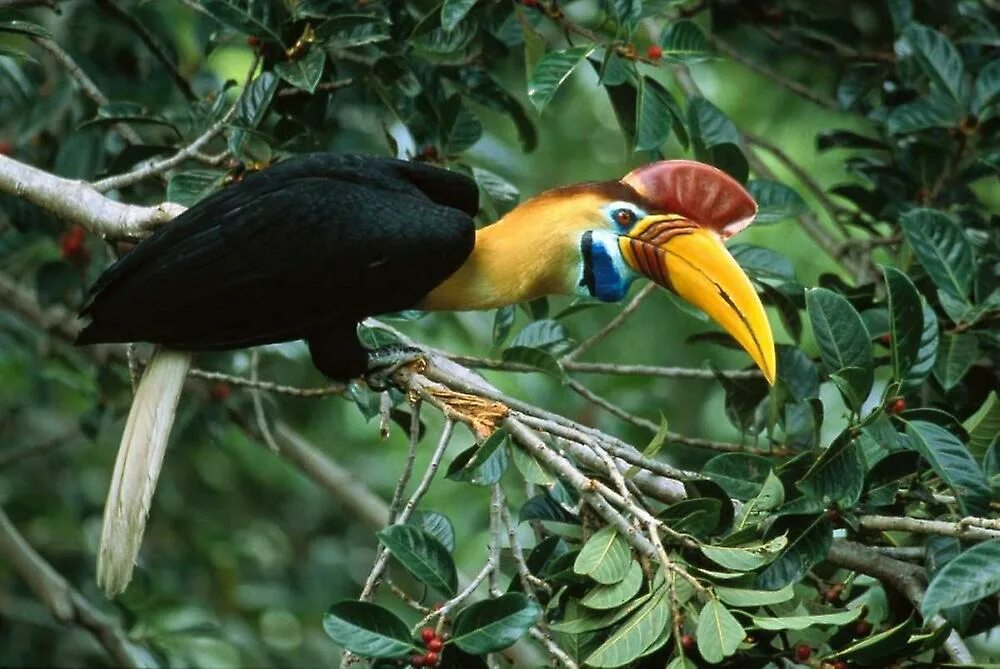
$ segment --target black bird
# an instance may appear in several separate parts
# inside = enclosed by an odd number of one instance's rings
[[[237,348],[289,340],[306,339],[316,368],[332,378],[348,380],[394,360],[363,349],[355,328],[367,316],[406,309],[443,310],[487,309],[553,294],[576,294],[608,301],[622,300],[633,280],[644,275],[707,312],[742,345],[770,381],[774,381],[775,351],[769,324],[755,289],[722,243],[753,220],[757,205],[739,183],[711,166],[689,161],[662,161],[638,168],[620,180],[575,185],[546,192],[522,203],[496,223],[477,230],[472,218],[478,210],[478,186],[464,175],[418,163],[358,155],[313,154],[290,158],[207,197],[150,236],[100,276],[82,313],[91,319],[77,343],[148,341],[163,345],[152,358],[140,384],[125,427],[106,506],[98,565],[98,581],[110,595],[122,591],[130,579],[182,385],[190,363],[190,351]]]

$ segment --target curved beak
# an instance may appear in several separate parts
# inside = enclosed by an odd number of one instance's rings
[[[677,215],[651,215],[637,222],[633,229],[619,238],[619,245],[626,262],[635,270],[702,310],[739,342],[761,370],[769,383],[774,384],[776,369],[776,356],[772,332],[760,299],[750,280],[724,245],[720,233]]]

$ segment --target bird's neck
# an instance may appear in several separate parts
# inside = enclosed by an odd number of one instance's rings
[[[527,201],[495,223],[477,231],[475,246],[468,259],[451,277],[430,292],[416,307],[422,310],[483,310],[522,302],[546,295],[573,293],[578,278],[580,258],[577,244],[565,227],[552,220],[551,208],[539,207],[536,201]]]

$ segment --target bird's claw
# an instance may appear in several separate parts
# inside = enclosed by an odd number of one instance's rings
[[[411,346],[400,344],[392,344],[370,351],[368,357],[368,370],[363,377],[370,388],[377,392],[387,390],[392,384],[392,377],[400,368],[413,363],[422,362],[426,364],[425,354],[421,349]]]

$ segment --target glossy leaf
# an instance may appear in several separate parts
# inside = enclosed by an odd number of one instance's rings
[[[789,535],[789,544],[782,554],[758,575],[755,585],[762,589],[779,589],[791,583],[797,582],[812,566],[825,559],[831,543],[831,526],[824,516],[816,516],[803,523],[797,523],[794,529]]]
[[[419,528],[439,541],[449,553],[455,550],[455,532],[451,521],[444,514],[434,511],[427,511],[416,509],[410,516],[406,522]]]
[[[445,478],[456,481],[461,481],[483,486],[493,484],[499,481],[507,469],[509,463],[506,446],[507,436],[506,429],[497,429],[481,444],[472,446],[456,456],[449,466]]]
[[[321,49],[313,47],[302,57],[275,63],[274,70],[277,75],[295,87],[310,93],[314,93],[322,77],[326,60],[325,52]]]
[[[873,366],[869,334],[859,314],[844,297],[825,288],[814,288],[806,292],[806,304],[813,331],[824,363],[830,372],[839,372],[852,368],[862,370],[856,387],[859,394],[867,396],[873,381]]]
[[[689,64],[703,61],[711,56],[707,38],[697,23],[684,19],[672,23],[661,33],[659,43],[663,50],[662,55],[663,59],[668,61]]]
[[[945,334],[940,342],[933,369],[934,376],[946,390],[950,390],[959,384],[980,354],[979,344],[976,335],[969,333],[961,333],[957,334]]]
[[[713,146],[727,143],[737,145],[740,140],[739,133],[732,121],[716,106],[704,98],[698,97],[693,97],[688,99],[688,122],[690,127],[691,137],[697,154],[700,148],[702,155],[699,159],[705,160],[709,155],[704,151]]]
[[[607,640],[586,659],[586,665],[596,667],[619,667],[627,665],[643,655],[647,649],[657,641],[665,629],[670,629],[670,607],[665,588],[661,590],[616,629]]]
[[[944,482],[950,486],[955,494],[962,512],[967,515],[981,515],[987,510],[990,500],[990,490],[983,472],[962,442],[949,431],[935,424],[921,420],[913,420],[906,423],[907,445],[921,455]]]
[[[388,658],[402,658],[414,652],[416,648],[411,641],[411,636],[406,623],[390,611],[376,604],[357,601],[343,601],[331,606],[323,618],[323,628],[327,635],[337,643],[347,649],[365,657]]]
[[[996,390],[992,390],[980,407],[967,419],[962,423],[969,435],[969,450],[979,458],[985,453],[993,440],[1000,434],[1000,402]]]
[[[937,359],[939,343],[939,326],[937,316],[932,308],[922,298],[921,307],[922,325],[918,348],[912,364],[902,383],[903,392],[908,392],[920,387],[933,368]]]
[[[776,181],[753,179],[747,184],[747,188],[758,204],[759,209],[754,221],[756,225],[775,223],[802,215],[808,211],[808,206],[799,194],[791,188]]]
[[[719,599],[710,598],[699,613],[696,635],[698,649],[705,661],[713,664],[718,663],[734,653],[746,635],[744,628]]]
[[[921,604],[921,613],[926,620],[944,608],[958,606],[988,597],[1000,591],[1000,570],[996,569],[1000,561],[1000,540],[992,540],[971,547],[946,564],[933,577],[928,586]]]
[[[502,358],[505,362],[510,362],[525,365],[547,374],[557,379],[562,380],[564,376],[564,371],[555,356],[548,352],[540,349],[521,346],[512,346],[503,351]]]
[[[770,459],[758,455],[743,453],[724,453],[714,457],[706,463],[702,469],[702,475],[716,482],[733,498],[745,501],[755,496],[760,492],[762,484],[771,470],[772,464]]]
[[[447,549],[438,539],[418,527],[406,524],[396,524],[388,527],[378,533],[378,537],[394,556],[415,578],[445,595],[452,596],[457,592],[457,571],[453,560]]]
[[[834,505],[843,508],[853,508],[860,497],[864,484],[866,466],[857,441],[850,438],[839,438],[819,455],[820,456],[796,485],[804,493],[816,499],[824,506]]]
[[[540,619],[541,611],[536,603],[520,593],[508,593],[496,599],[486,600],[475,603],[461,610],[455,617],[452,629],[452,642],[467,653],[478,655],[497,651],[508,647],[524,636],[527,632]]]
[[[277,43],[282,44],[279,27],[280,19],[275,3],[270,0],[197,0],[205,12],[227,26],[248,35],[260,38],[267,38]]]
[[[461,20],[465,17],[475,4],[477,0],[444,0],[441,9],[441,27],[447,31],[454,29]]]
[[[546,470],[537,459],[520,448],[514,447],[510,449],[511,458],[515,466],[526,482],[547,487],[552,485],[556,481],[555,477]]]
[[[193,170],[189,171],[173,173],[168,182],[166,200],[189,207],[219,188],[222,184],[225,176],[224,172],[205,170]]]
[[[554,499],[551,495],[543,492],[527,501],[521,508],[519,514],[519,522],[534,520],[547,521],[569,524],[580,524],[579,518],[571,513]]]
[[[549,52],[542,57],[535,68],[528,82],[528,94],[529,98],[538,111],[542,112],[552,99],[556,91],[590,51],[590,47],[572,47],[564,50]]]
[[[0,33],[11,33],[18,34],[45,39],[52,39],[52,34],[45,28],[37,23],[20,20],[7,20],[5,21],[0,21]]]
[[[933,128],[949,128],[957,126],[962,117],[962,109],[955,101],[943,94],[933,94],[921,97],[893,108],[887,118],[887,128],[891,134],[896,135],[908,134]]]
[[[316,35],[326,47],[345,49],[379,43],[391,39],[390,27],[385,21],[366,14],[342,14],[325,21],[316,28]]]
[[[777,604],[791,600],[795,594],[791,584],[777,590],[755,590],[714,585],[714,591],[722,601],[731,606],[749,608]]]
[[[787,537],[779,536],[765,542],[734,547],[714,545],[703,545],[699,547],[702,553],[712,561],[728,569],[736,571],[749,571],[757,569],[775,560],[779,553],[787,546]]]
[[[939,288],[959,300],[967,301],[974,273],[973,254],[971,244],[962,229],[944,212],[928,209],[917,209],[906,213],[900,220],[904,234],[924,269]]]
[[[982,115],[1000,99],[1000,58],[994,58],[980,70],[976,78],[973,89],[972,109],[975,114]]]
[[[631,551],[627,543],[618,533],[614,527],[606,526],[595,533],[587,540],[576,559],[574,566],[574,571],[579,574],[588,576],[599,583],[606,584],[613,584],[623,580],[627,576],[632,563]]]
[[[863,610],[861,606],[831,613],[810,615],[773,617],[753,616],[753,623],[755,627],[769,631],[790,630],[803,630],[813,626],[828,625],[844,625],[857,619],[862,614]]]
[[[935,83],[950,94],[953,99],[962,100],[962,82],[965,71],[959,52],[946,36],[936,30],[911,22],[903,32],[903,38],[912,50],[921,69]]]
[[[636,126],[634,147],[635,151],[658,149],[668,138],[670,133],[672,118],[670,107],[677,106],[670,92],[657,81],[649,76],[643,77],[638,96],[635,126]]]
[[[767,476],[757,495],[743,505],[734,526],[734,530],[741,530],[753,523],[757,522],[764,518],[768,512],[781,506],[785,501],[784,487],[781,481],[772,470]]]
[[[638,593],[643,581],[643,572],[639,563],[633,560],[624,579],[616,583],[607,585],[599,585],[590,590],[580,601],[583,605],[593,609],[608,609],[615,608],[624,604],[630,600]]]
[[[256,128],[264,117],[273,101],[279,82],[278,77],[271,72],[265,71],[252,81],[244,91],[240,98],[237,117],[241,126],[248,128]]]
[[[923,327],[922,303],[916,288],[906,275],[893,267],[882,267],[887,289],[887,300],[890,316],[890,349],[892,353],[894,377],[901,382],[906,378],[919,352]]]
[[[887,659],[895,655],[907,645],[915,625],[912,615],[901,623],[881,632],[867,637],[830,656],[829,659],[847,659],[867,665],[871,665],[881,659]]]

